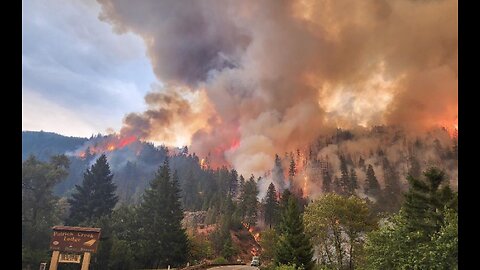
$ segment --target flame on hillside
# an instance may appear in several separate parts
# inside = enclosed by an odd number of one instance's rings
[[[303,198],[307,198],[308,194],[308,177],[306,174],[304,177],[304,180],[302,192]]]
[[[458,118],[451,122],[444,122],[440,123],[440,126],[449,134],[450,138],[458,138]]]
[[[129,145],[138,140],[136,136],[125,136],[111,135],[106,137],[102,140],[91,143],[90,142],[84,146],[84,149],[80,150],[76,153],[76,156],[82,159],[86,159],[87,155],[94,155],[114,151],[118,149],[121,149]],[[136,153],[138,156],[141,152],[137,149]]]

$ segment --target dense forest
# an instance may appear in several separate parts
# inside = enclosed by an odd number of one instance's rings
[[[455,269],[457,260],[457,208],[456,197],[458,152],[456,133],[452,136],[445,130],[436,130],[421,136],[412,136],[394,128],[381,126],[358,131],[344,130],[319,138],[303,147],[275,155],[273,166],[262,175],[244,175],[229,166],[212,167],[207,156],[201,158],[187,148],[170,148],[136,140],[119,138],[114,135],[71,138],[44,132],[22,132],[22,264],[25,269],[32,269],[49,260],[48,244],[52,225],[70,225],[102,228],[102,237],[99,250],[92,260],[92,269],[136,269],[148,267],[179,267],[206,262],[229,262],[244,261],[254,255],[261,255],[262,268],[343,269]]]

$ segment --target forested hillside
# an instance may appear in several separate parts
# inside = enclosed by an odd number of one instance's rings
[[[314,257],[322,265],[330,267],[359,267],[367,263],[381,269],[396,258],[378,260],[379,246],[392,247],[384,235],[389,233],[413,233],[423,226],[431,226],[419,240],[428,251],[430,240],[445,246],[443,250],[433,250],[440,255],[450,251],[456,238],[439,238],[438,234],[442,229],[454,234],[451,228],[456,217],[457,155],[457,137],[441,129],[417,136],[412,136],[392,127],[375,127],[369,130],[338,130],[333,134],[320,137],[303,148],[277,154],[271,169],[261,175],[243,174],[227,165],[214,168],[209,161],[211,156],[199,157],[185,148],[158,146],[131,138],[121,138],[116,135],[96,136],[89,139],[68,138],[58,135],[29,132],[25,135],[35,147],[28,151],[32,155],[23,162],[24,206],[24,233],[29,236],[35,230],[38,238],[25,238],[24,258],[26,264],[45,258],[48,245],[49,224],[60,224],[103,227],[108,240],[103,242],[104,249],[95,265],[115,270],[118,265],[142,267],[170,264],[175,265],[212,259],[231,261],[248,259],[250,255],[260,255],[269,267],[290,262],[303,263],[308,270],[314,266],[309,263]],[[157,246],[149,240],[156,236],[145,233],[157,229],[148,218],[153,213],[163,217],[175,233],[179,248],[183,249],[186,235],[190,244],[188,256],[174,259],[149,253],[150,248],[167,252],[166,246]],[[332,216],[342,225],[331,228],[321,220]],[[346,239],[329,238],[330,229],[346,235]],[[175,224],[169,224],[169,210],[177,213]],[[304,251],[300,259],[288,253],[291,249]],[[391,222],[393,232],[386,227],[376,230],[383,222]],[[185,214],[181,210],[186,211],[183,231],[177,228]],[[60,156],[44,156],[53,148]],[[373,236],[365,242],[364,234],[371,232]],[[312,243],[304,237],[305,233],[313,237]],[[133,250],[140,250],[140,254],[132,255]],[[359,253],[365,247],[369,254]],[[43,203],[35,203],[39,195]],[[432,218],[433,225],[423,218]],[[51,136],[53,143],[43,137]],[[317,251],[309,254],[314,245]]]
[[[53,155],[63,154],[66,152],[75,150],[88,140],[87,138],[72,137],[68,137],[57,134],[56,133],[40,131],[41,132],[29,131],[22,131],[22,160],[25,160],[30,154],[34,154],[38,158],[42,160],[47,160]]]

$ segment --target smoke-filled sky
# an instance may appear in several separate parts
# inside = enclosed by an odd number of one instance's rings
[[[368,127],[374,125],[396,125],[417,133],[435,126],[453,127],[457,120],[458,83],[457,0],[378,0],[226,1],[208,0],[186,1],[130,1],[126,0],[70,1],[24,1],[23,32],[24,110],[23,129],[45,129],[67,134],[75,133],[102,132],[109,126],[121,134],[169,144],[189,144],[191,150],[202,156],[210,153],[218,163],[227,162],[243,172],[259,172],[273,166],[273,155],[303,146],[318,136],[339,127],[345,128]]]

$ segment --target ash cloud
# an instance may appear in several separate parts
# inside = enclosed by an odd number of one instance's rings
[[[178,99],[174,90],[164,92],[160,98],[150,97],[145,100],[155,110],[126,116],[124,129],[140,133],[142,138],[169,141],[176,135],[171,130],[186,130],[184,138],[201,157],[215,152],[245,175],[272,168],[274,154],[294,149],[338,127],[351,128],[383,124],[400,126],[413,131],[424,131],[436,125],[453,125],[457,118],[458,81],[457,4],[456,0],[420,1],[371,0],[361,1],[346,0],[304,1],[145,1],[140,4],[130,1],[98,0],[102,9],[99,18],[113,25],[116,32],[133,32],[144,39],[154,72],[159,80],[194,94],[200,92],[205,95],[204,106],[210,108],[206,113],[189,113],[195,106],[191,100],[184,98],[185,103]],[[167,96],[176,101],[181,108],[166,102]],[[264,169],[251,160],[264,160]]]

